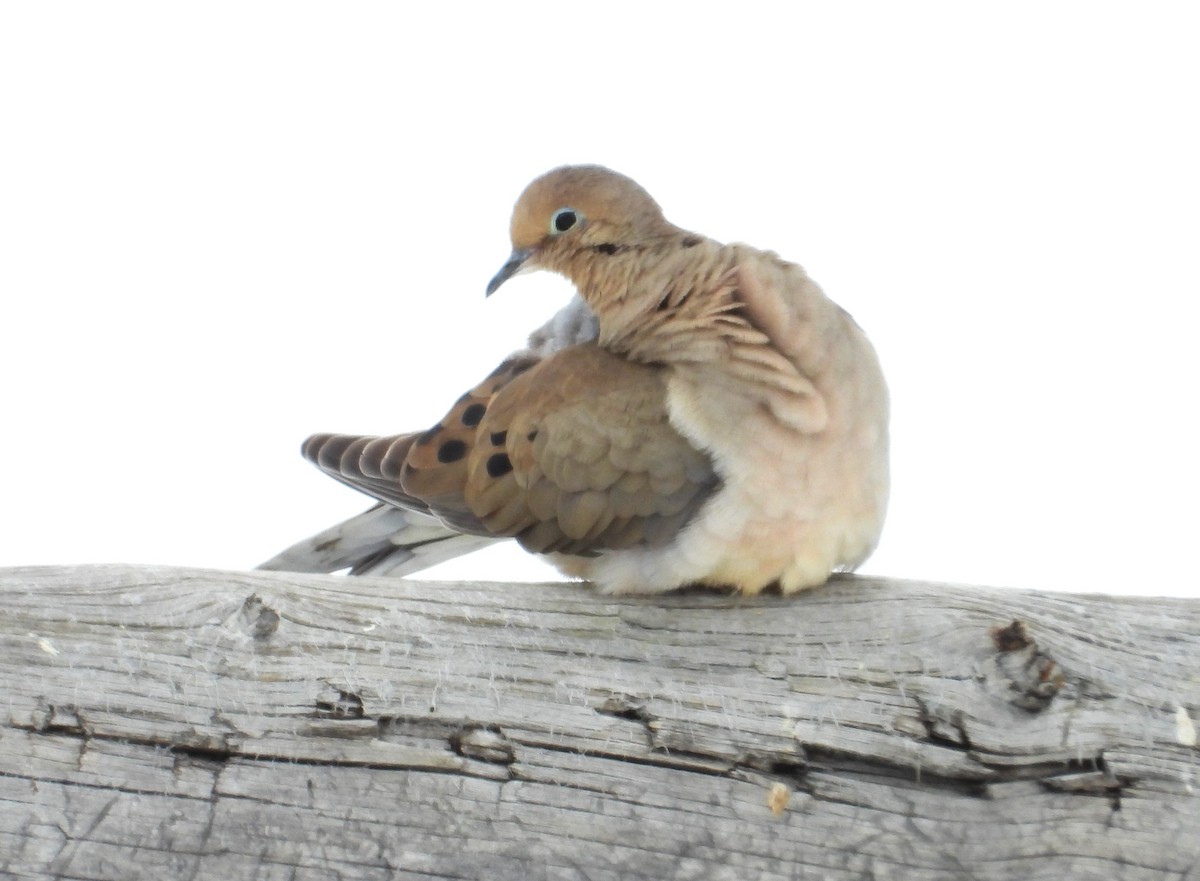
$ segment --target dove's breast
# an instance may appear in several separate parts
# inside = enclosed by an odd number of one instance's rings
[[[670,544],[661,548],[632,549],[590,560],[574,570],[611,592],[644,592],[692,583],[732,586],[751,594],[777,582],[788,593],[824,583],[832,571],[852,570],[873,551],[882,529],[888,491],[886,391],[880,374],[848,397],[832,389],[825,397],[830,419],[819,431],[806,432],[781,424],[771,407],[748,392],[745,383],[729,381],[717,370],[677,370],[668,384],[667,406],[672,426],[711,458],[721,485]],[[863,355],[874,364],[874,354],[867,349]]]

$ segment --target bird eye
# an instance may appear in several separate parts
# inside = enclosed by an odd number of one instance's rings
[[[560,208],[552,215],[550,223],[550,235],[559,235],[569,230],[575,226],[580,218],[577,212],[569,208]]]

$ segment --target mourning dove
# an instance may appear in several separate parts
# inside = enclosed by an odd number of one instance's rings
[[[304,444],[304,455],[324,471],[386,504],[286,551],[267,568],[356,568],[360,571],[409,571],[431,559],[443,559],[505,535],[609,593],[655,593],[690,585],[727,586],[751,595],[773,584],[787,594],[824,583],[833,571],[851,571],[872,553],[882,529],[888,494],[888,395],[877,357],[860,327],[796,265],[742,244],[725,245],[669,224],[656,202],[633,180],[599,166],[566,166],[539,177],[519,196],[511,221],[512,255],[486,288],[489,295],[517,273],[540,268],[559,273],[575,284],[579,297],[425,432],[386,437],[316,434]]]

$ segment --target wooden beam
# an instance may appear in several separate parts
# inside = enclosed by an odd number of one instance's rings
[[[615,599],[572,584],[473,584],[128,566],[0,569],[0,877],[93,879],[186,878],[784,879],[1200,879],[1200,601],[1033,593],[852,577],[797,597],[738,598],[711,592]]]

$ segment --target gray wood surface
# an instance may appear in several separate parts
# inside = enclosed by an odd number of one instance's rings
[[[810,879],[1200,879],[1200,601],[1043,594],[848,577],[800,597],[742,599],[708,592],[615,601],[580,585],[468,584],[126,566],[0,569],[0,877],[83,879]]]

